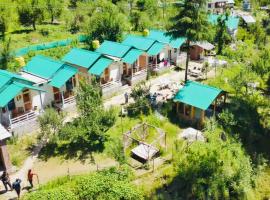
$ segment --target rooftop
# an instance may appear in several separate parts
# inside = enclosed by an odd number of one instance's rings
[[[25,89],[38,90],[42,91],[42,90],[32,85],[33,83],[19,76],[19,75],[8,72],[9,71],[0,70],[0,107],[5,107],[8,103],[11,100],[15,97],[22,91]]]
[[[217,97],[222,91],[222,90],[217,88],[202,84],[197,82],[189,81],[188,81],[183,88],[178,91],[174,99],[175,102],[181,102],[192,106],[203,110],[207,110],[208,108]]]
[[[239,22],[239,18],[238,17],[230,16],[229,15],[228,20],[226,23],[227,27],[228,28],[232,30],[237,29],[238,27]],[[216,25],[217,25],[217,21],[218,17],[222,16],[223,20],[225,17],[224,15],[211,14],[209,15],[208,16],[208,20],[211,24]]]
[[[133,47],[125,45],[120,43],[109,41],[104,41],[98,49],[96,49],[96,52],[107,55],[119,58],[121,58],[125,56],[125,54]]]
[[[64,62],[58,61],[44,56],[38,55],[34,57],[33,57],[30,62],[28,62],[26,66],[23,69],[25,72],[38,76],[42,78],[49,79],[64,65]]]
[[[155,42],[156,41],[149,38],[141,36],[133,35],[128,35],[122,43],[122,44],[131,46],[138,49],[145,51],[147,51]]]
[[[63,57],[62,61],[75,65],[89,69],[88,68],[101,56],[100,53],[95,52],[82,49],[74,48],[72,50]]]
[[[168,44],[173,48],[178,48],[182,46],[186,40],[186,38],[184,37],[179,37],[178,39],[174,39],[171,37],[166,35],[166,32],[158,30],[151,30],[149,34],[150,35],[146,37],[154,40],[158,40],[156,41],[163,43]]]

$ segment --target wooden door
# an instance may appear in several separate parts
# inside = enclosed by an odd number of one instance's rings
[[[32,105],[30,93],[30,90],[26,89],[28,90],[24,90],[23,93],[23,97],[24,107],[25,111],[30,111],[32,109]]]
[[[140,56],[139,59],[139,70],[141,70],[145,69],[147,64],[146,57],[147,56]]]
[[[54,99],[55,102],[57,103],[61,102],[61,93],[59,89],[55,87],[53,87]]]
[[[110,72],[109,68],[106,68],[104,73],[104,77],[105,81],[106,82],[110,81]]]

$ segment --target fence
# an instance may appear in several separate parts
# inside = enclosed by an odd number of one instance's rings
[[[66,46],[71,44],[73,41],[84,42],[89,38],[85,35],[79,35],[77,38],[73,39],[70,38],[63,40],[53,42],[45,43],[34,45],[33,45],[26,47],[18,49],[11,53],[17,57],[25,55],[31,51],[36,51],[49,49],[58,47],[62,46]],[[2,59],[2,57],[0,57],[0,62]]]

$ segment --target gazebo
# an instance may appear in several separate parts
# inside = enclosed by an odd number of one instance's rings
[[[227,93],[223,90],[193,81],[187,81],[183,88],[178,91],[174,98],[174,102],[176,103],[176,111],[178,115],[184,119],[196,124],[200,127],[203,125],[206,115],[216,115],[217,107],[222,104],[225,104],[226,100]]]

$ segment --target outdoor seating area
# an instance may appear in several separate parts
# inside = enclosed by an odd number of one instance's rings
[[[159,148],[165,148],[166,150],[166,133],[161,129],[152,125],[145,123],[141,123],[143,124],[138,124],[132,128],[132,129],[127,132],[123,134],[123,145],[126,152],[129,148],[133,148],[130,151],[132,157],[140,162],[144,163],[149,161],[151,160],[156,156],[157,156],[160,150]]]

